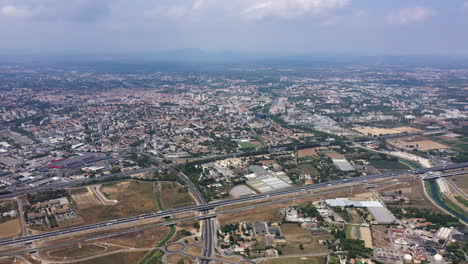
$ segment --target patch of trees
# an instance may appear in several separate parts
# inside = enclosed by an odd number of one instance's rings
[[[41,192],[34,194],[27,194],[27,199],[30,204],[33,204],[50,200],[69,196],[69,194],[66,190],[62,189],[55,189],[57,190],[52,190]]]
[[[420,209],[412,207],[404,207],[404,213],[402,207],[391,206],[387,208],[399,219],[406,218],[424,218],[429,222],[433,223],[436,228],[443,226],[451,226],[455,227],[460,225],[459,221],[457,218],[447,214],[429,212],[427,209]]]

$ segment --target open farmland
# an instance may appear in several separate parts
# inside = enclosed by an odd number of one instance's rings
[[[78,211],[86,223],[93,223],[142,214],[156,211],[156,206],[153,189],[153,183],[142,183],[134,181],[127,181],[123,182],[108,184],[102,186],[101,190],[107,197],[119,201],[113,205],[98,205],[81,209]],[[77,208],[81,208],[79,204]]]
[[[15,218],[15,219],[4,222],[0,224],[0,238],[8,238],[16,236],[21,234],[22,230],[21,229],[21,223],[19,218]]]
[[[300,170],[306,174],[308,174],[312,176],[316,176],[320,174],[319,173],[317,169],[311,164],[302,164],[298,166]]]
[[[468,152],[468,136],[461,135],[457,137],[454,137],[446,136],[446,134],[434,134],[436,135],[426,136],[433,140],[442,144],[446,145],[455,150],[463,152]]]
[[[409,149],[411,150],[416,148],[417,149],[423,151],[425,151],[437,149],[446,149],[451,148],[448,146],[440,143],[421,136],[411,136],[407,137],[402,137],[390,139],[387,140],[388,143],[399,148]]]
[[[296,224],[291,223],[281,224],[281,230],[282,230],[287,242],[285,247],[282,247],[283,254],[286,255],[293,254],[316,253],[324,253],[328,252],[327,246],[323,246],[318,244],[319,240],[329,239],[330,235],[313,236],[309,230],[302,229]],[[303,250],[299,249],[301,244],[303,245]]]
[[[406,170],[410,169],[409,167],[402,163],[398,161],[392,160],[371,160],[370,163],[371,165],[382,173],[384,173],[396,171]]]
[[[363,134],[364,135],[378,136],[383,135],[397,134],[406,133],[412,133],[419,132],[422,130],[415,128],[406,126],[391,128],[385,128],[371,127],[360,126],[353,128],[357,131]]]
[[[317,150],[321,149],[319,148],[306,148],[308,149],[304,149],[298,150],[298,156],[299,158],[308,157],[317,157],[318,155]]]

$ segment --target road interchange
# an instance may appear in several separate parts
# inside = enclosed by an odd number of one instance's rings
[[[107,227],[115,225],[141,221],[141,220],[162,217],[170,217],[173,215],[197,211],[204,213],[217,207],[239,203],[247,202],[296,193],[300,192],[309,191],[330,186],[336,186],[340,185],[360,182],[365,183],[370,180],[387,179],[410,174],[420,175],[432,171],[434,172],[468,167],[468,162],[444,166],[397,172],[365,176],[354,178],[316,184],[279,190],[274,192],[230,199],[177,208],[169,210],[129,217],[93,224],[53,231],[41,234],[27,236],[3,240],[0,241],[0,246],[14,245],[20,243],[29,243],[38,240],[58,236]],[[211,230],[210,232],[205,231],[203,236],[212,244],[213,235]],[[210,221],[205,222],[206,227],[211,227],[212,223],[208,216],[205,219]],[[201,215],[199,219],[204,219]],[[210,230],[213,228],[206,228]]]

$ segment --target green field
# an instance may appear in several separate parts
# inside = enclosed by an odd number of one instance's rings
[[[316,176],[320,174],[319,173],[317,169],[311,164],[302,164],[298,166],[301,171],[306,174],[308,174],[312,176]]]
[[[387,172],[391,172],[396,171],[406,170],[410,169],[408,166],[398,161],[386,160],[371,160],[370,162],[373,167],[374,167],[383,173]]]
[[[466,207],[468,207],[468,200],[467,200],[464,198],[460,196],[455,196],[455,199]]]
[[[196,204],[192,197],[187,190],[179,184],[175,182],[161,182],[161,191],[160,196],[162,204],[162,209],[161,210],[165,209],[169,209]]]
[[[253,144],[249,142],[242,142],[238,144],[242,147],[240,148],[245,148],[252,149],[257,147]]]
[[[468,137],[464,136],[462,136],[453,140],[448,140],[441,137],[440,138],[440,134],[435,135],[427,136],[429,138],[437,142],[448,146],[454,149],[455,150],[463,152],[468,152]]]

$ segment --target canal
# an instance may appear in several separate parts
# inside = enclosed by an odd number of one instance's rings
[[[468,223],[468,218],[467,214],[462,214],[454,210],[447,205],[442,199],[436,180],[427,180],[430,184],[430,189],[432,194],[432,198],[438,205],[465,222],[466,223]]]

